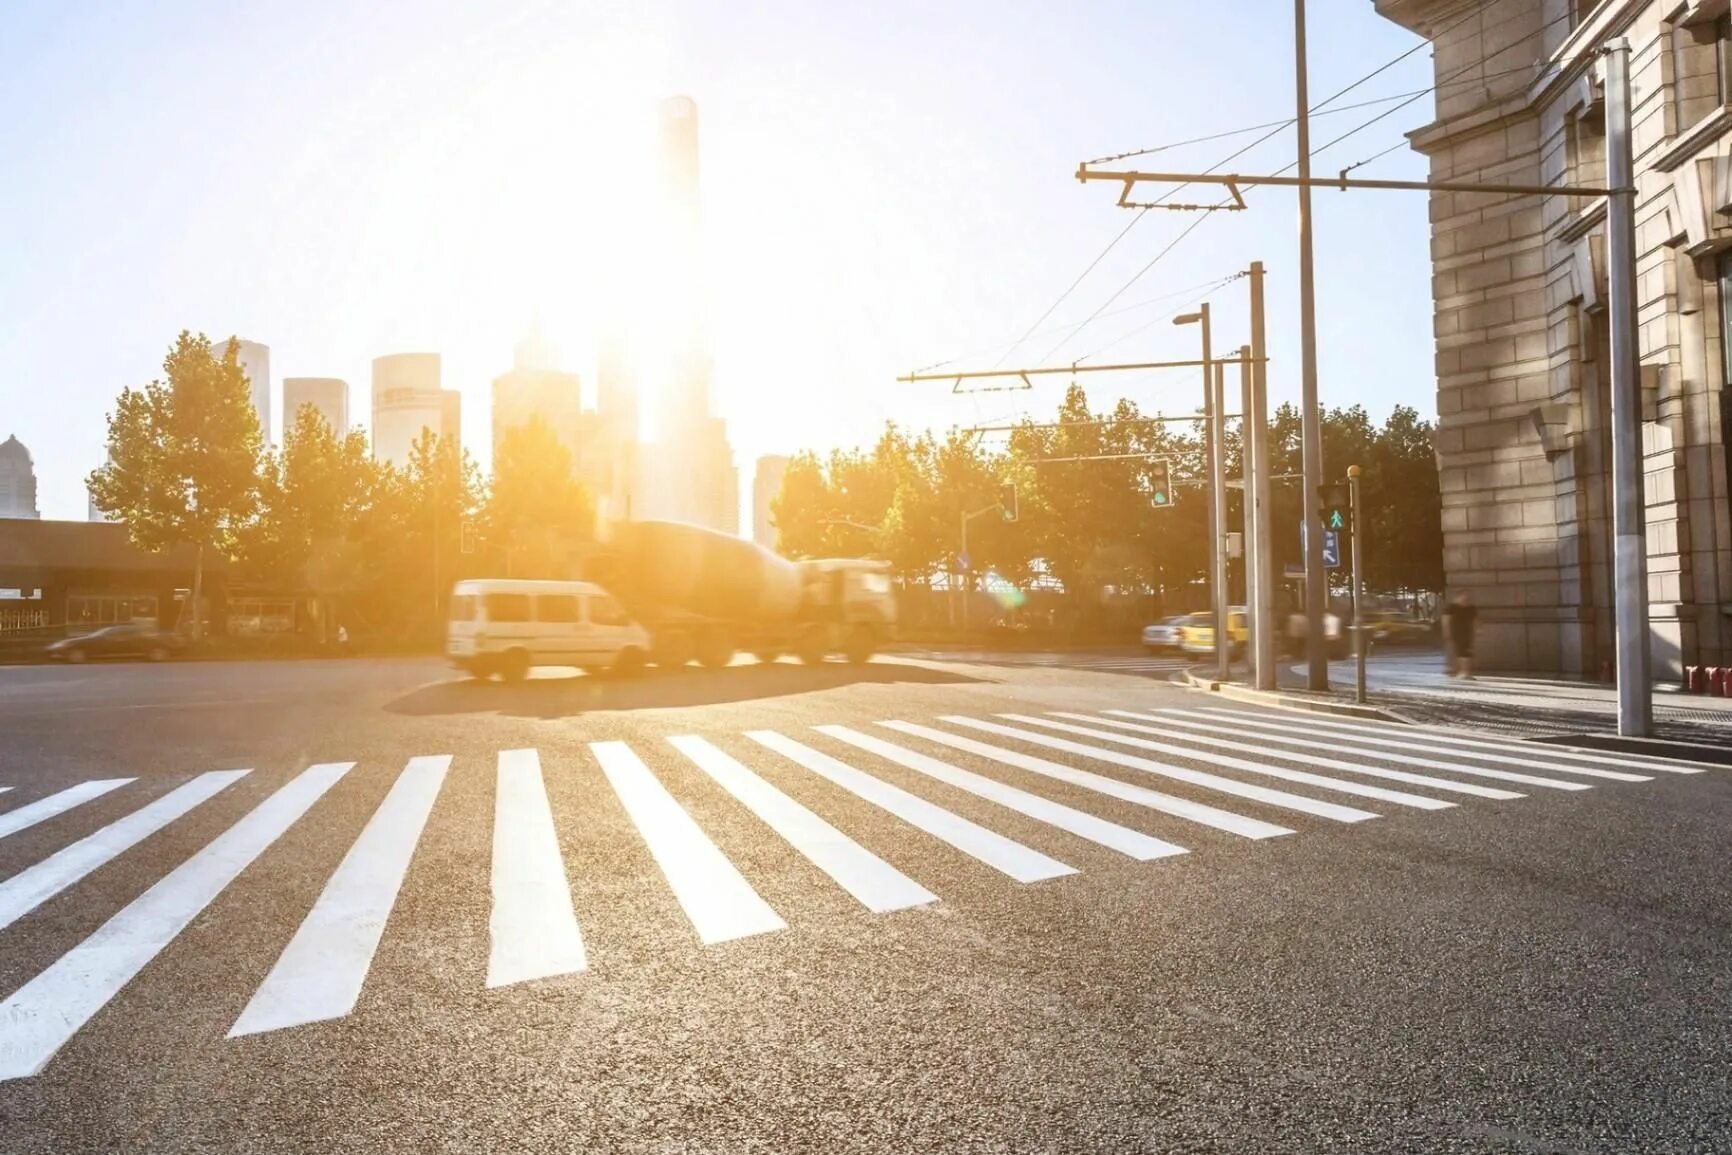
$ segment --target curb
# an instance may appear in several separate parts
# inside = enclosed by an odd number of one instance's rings
[[[1410,720],[1388,710],[1346,702],[1296,696],[1275,691],[1261,691],[1230,682],[1221,682],[1201,677],[1186,669],[1176,676],[1175,681],[1194,690],[1216,693],[1231,700],[1316,713],[1324,713],[1408,725],[1412,724]]]
[[[1579,733],[1535,737],[1527,740],[1533,743],[1590,749],[1674,759],[1723,766],[1732,766],[1732,747],[1668,739],[1625,737],[1611,734]]]

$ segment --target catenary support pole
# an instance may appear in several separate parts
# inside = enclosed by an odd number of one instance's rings
[[[1639,340],[1637,323],[1631,90],[1629,73],[1630,47],[1623,38],[1608,47],[1606,61],[1607,184],[1615,190],[1607,201],[1607,251],[1610,334],[1613,482],[1614,584],[1619,734],[1641,738],[1652,734],[1652,719],[1639,378]]]
[[[1211,417],[1208,430],[1210,446],[1211,534],[1213,545],[1213,563],[1212,582],[1214,589],[1216,677],[1224,682],[1230,674],[1229,593],[1227,586],[1226,499],[1224,448],[1225,407],[1224,400],[1225,361],[1214,364],[1211,380],[1204,381],[1211,398]]]
[[[1259,260],[1249,267],[1253,404],[1245,413],[1243,428],[1249,430],[1248,441],[1256,446],[1252,455],[1254,470],[1245,495],[1255,513],[1256,600],[1252,615],[1255,662],[1255,687],[1273,691],[1278,683],[1275,648],[1278,625],[1275,616],[1276,595],[1272,547],[1270,489],[1271,462],[1268,448],[1266,346],[1264,307],[1264,266]]]
[[[1348,468],[1350,514],[1352,602],[1354,649],[1356,664],[1355,701],[1363,705],[1367,699],[1367,675],[1366,666],[1369,641],[1363,618],[1362,548],[1360,486],[1360,467],[1356,464]]]
[[[1308,687],[1314,691],[1328,691],[1328,662],[1324,623],[1327,608],[1327,582],[1323,555],[1324,537],[1318,511],[1318,492],[1323,470],[1318,389],[1313,240],[1310,186],[1303,183],[1298,190],[1300,304],[1302,449],[1305,594],[1307,627]],[[1296,122],[1299,179],[1309,181],[1311,173],[1305,0],[1295,0]]]
[[[1246,615],[1248,633],[1246,649],[1247,682],[1255,684],[1258,591],[1256,512],[1254,478],[1259,467],[1255,459],[1256,441],[1251,435],[1251,415],[1254,405],[1254,376],[1249,345],[1240,347],[1239,370],[1242,397],[1240,410],[1242,539],[1243,545],[1241,563],[1244,580]]]

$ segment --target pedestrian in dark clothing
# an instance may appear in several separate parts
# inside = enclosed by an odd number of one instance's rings
[[[1464,591],[1459,593],[1445,611],[1445,632],[1449,653],[1451,675],[1471,680],[1477,608],[1472,605],[1469,594]]]

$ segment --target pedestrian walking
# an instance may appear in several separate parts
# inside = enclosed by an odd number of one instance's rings
[[[1477,608],[1472,605],[1470,596],[1465,590],[1458,593],[1445,611],[1445,631],[1450,675],[1468,680],[1472,679],[1472,665]]]

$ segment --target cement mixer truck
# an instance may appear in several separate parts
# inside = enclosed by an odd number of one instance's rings
[[[744,539],[687,524],[659,521],[630,521],[610,524],[584,567],[584,577],[609,592],[649,634],[649,661],[662,668],[679,668],[694,660],[709,668],[725,667],[742,650],[767,663],[789,653],[811,664],[838,653],[855,662],[865,662],[893,634],[896,616],[887,563],[860,559],[789,560]]]

